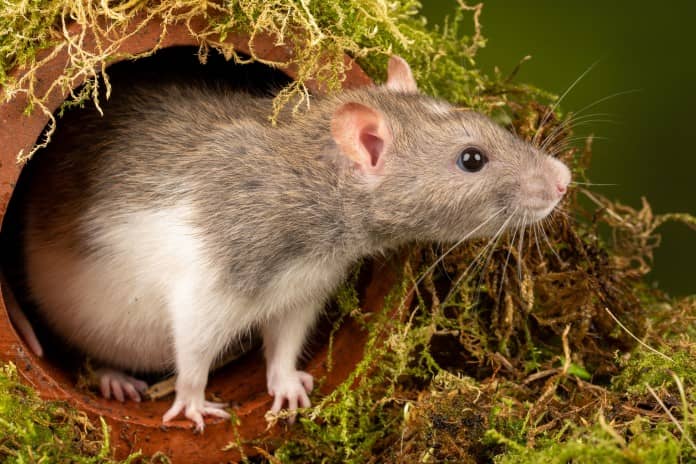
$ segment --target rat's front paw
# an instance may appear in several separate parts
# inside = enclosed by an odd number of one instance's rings
[[[275,413],[280,411],[283,405],[287,403],[287,409],[294,412],[299,406],[305,408],[311,405],[308,395],[311,391],[313,387],[313,377],[309,374],[303,371],[292,371],[281,375],[270,375],[268,381],[268,390],[270,395],[274,396],[274,400],[271,411]],[[293,422],[295,417],[291,417],[288,421]]]
[[[164,424],[174,419],[183,412],[185,417],[192,421],[194,424],[196,432],[202,432],[204,428],[204,416],[211,416],[224,419],[228,419],[231,415],[223,409],[229,406],[225,403],[218,403],[206,401],[202,395],[181,395],[177,394],[176,398],[171,408],[164,414],[163,419]]]

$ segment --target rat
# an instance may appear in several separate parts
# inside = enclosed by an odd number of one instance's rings
[[[246,95],[225,87],[192,82],[140,85],[110,99],[101,118],[82,115],[57,133],[53,142],[28,163],[36,165],[24,208],[24,257],[30,297],[51,329],[105,367],[98,371],[103,396],[139,401],[147,385],[130,374],[175,369],[175,401],[162,418],[165,423],[183,414],[201,432],[207,416],[226,418],[225,404],[205,401],[205,389],[210,367],[227,348],[254,329],[261,332],[272,411],[309,407],[314,378],[296,367],[308,334],[328,299],[356,260],[414,241],[457,242],[464,238],[491,236],[515,220],[528,224],[546,217],[562,199],[570,181],[570,170],[562,163],[477,112],[462,109],[420,93],[408,63],[392,55],[385,84],[313,98],[310,108],[295,116],[281,114],[276,126],[267,121],[272,97]],[[22,331],[31,338],[31,328],[23,320]]]

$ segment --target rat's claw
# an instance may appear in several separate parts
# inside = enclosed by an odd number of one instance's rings
[[[143,381],[136,379],[134,380],[136,380],[134,384],[135,387],[138,392],[143,395],[145,394],[149,387],[147,383]]]
[[[111,389],[111,391],[115,399],[120,402],[124,402],[125,399],[124,396],[123,390],[120,382],[116,379],[112,379],[110,383]]]
[[[204,404],[206,407],[217,408],[224,408],[229,406],[229,403],[225,402],[214,402],[205,400]]]
[[[130,399],[136,402],[140,402],[140,395],[137,390],[133,384],[127,383],[122,386],[124,392],[128,397]]]
[[[106,399],[110,399],[111,393],[110,380],[107,376],[103,376],[99,379],[100,387],[100,391],[102,395],[102,397]]]
[[[222,419],[226,419],[230,418],[230,414],[223,409],[229,404],[215,402],[203,401],[198,405],[199,401],[181,399],[177,398],[172,406],[163,416],[163,422],[169,422],[177,417],[183,412],[185,417],[193,422],[195,432],[202,433],[205,427],[204,416],[210,416]]]
[[[278,413],[286,402],[289,411],[293,412],[297,410],[298,406],[304,408],[310,407],[311,403],[307,394],[313,389],[313,377],[308,373],[301,371],[295,371],[287,375],[280,377],[271,379],[269,383],[269,392],[274,398],[271,410],[274,413]],[[294,414],[287,419],[292,424],[296,418]]]
[[[162,418],[163,422],[169,422],[176,417],[183,411],[186,406],[185,402],[177,399],[170,408],[170,409],[166,411]]]
[[[188,411],[188,407],[185,413],[185,417],[191,420],[194,424],[194,433],[202,433],[205,426],[202,414],[197,410]]]
[[[141,402],[141,395],[147,388],[147,384],[139,379],[134,378],[116,370],[105,368],[97,370],[94,375],[98,378],[100,391],[103,397],[107,399],[113,398],[121,402],[125,401],[126,397],[136,402]]]
[[[300,381],[304,387],[306,392],[310,394],[313,388],[313,376],[303,371],[298,371]]]

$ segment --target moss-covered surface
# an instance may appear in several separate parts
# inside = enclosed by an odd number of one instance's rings
[[[422,245],[408,249],[400,286],[395,287],[382,314],[360,314],[357,293],[347,287],[339,297],[342,314],[364,323],[370,334],[365,357],[348,380],[327,397],[316,397],[289,441],[257,443],[272,462],[659,462],[672,463],[696,461],[694,440],[696,392],[696,298],[674,299],[643,283],[659,240],[658,227],[673,219],[695,228],[696,219],[687,215],[654,215],[646,200],[638,210],[613,202],[578,182],[557,212],[542,225],[489,242],[468,242],[452,250]],[[80,74],[90,80],[73,102],[106,96],[96,77],[116,53],[113,42],[94,55],[80,50],[79,38],[66,35],[64,21],[79,21],[95,34],[117,34],[136,17],[162,16],[167,21],[186,21],[205,14],[209,25],[200,35],[202,57],[211,46],[241,61],[218,37],[236,31],[274,34],[295,46],[299,79],[279,95],[277,104],[301,103],[307,79],[318,78],[335,91],[344,73],[343,52],[352,55],[377,82],[384,76],[386,57],[394,51],[408,60],[423,91],[487,113],[523,137],[540,144],[573,167],[575,181],[588,182],[584,173],[590,162],[591,139],[578,148],[573,146],[572,125],[585,115],[562,114],[555,96],[515,82],[514,76],[482,75],[475,63],[476,50],[485,44],[479,25],[480,6],[455,5],[447,23],[438,27],[426,26],[414,0],[313,2],[297,0],[205,2],[181,1],[74,2],[63,0],[8,1],[0,9],[0,52],[0,79],[6,99],[18,92],[29,92],[34,110],[45,109],[41,95],[32,95],[32,69],[41,64],[36,52],[52,44],[68,48],[74,59],[55,85],[62,86]],[[30,429],[20,408],[5,418],[1,446],[22,441]],[[27,389],[0,391],[1,401],[18,405]],[[11,78],[8,71],[19,64],[30,70],[21,80]],[[60,422],[60,413],[46,418]]]
[[[75,410],[60,402],[48,402],[40,400],[34,391],[20,382],[14,365],[8,364],[0,369],[0,462],[9,464],[20,463],[127,463],[138,457],[134,455],[123,461],[114,461],[110,447],[109,431],[105,422],[96,425],[91,423],[85,414]]]

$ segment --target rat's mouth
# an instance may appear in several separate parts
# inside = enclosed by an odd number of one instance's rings
[[[523,205],[519,214],[521,215],[525,223],[529,224],[537,222],[547,217],[555,209],[559,202],[555,201],[550,202],[546,201],[538,201],[529,204]]]

